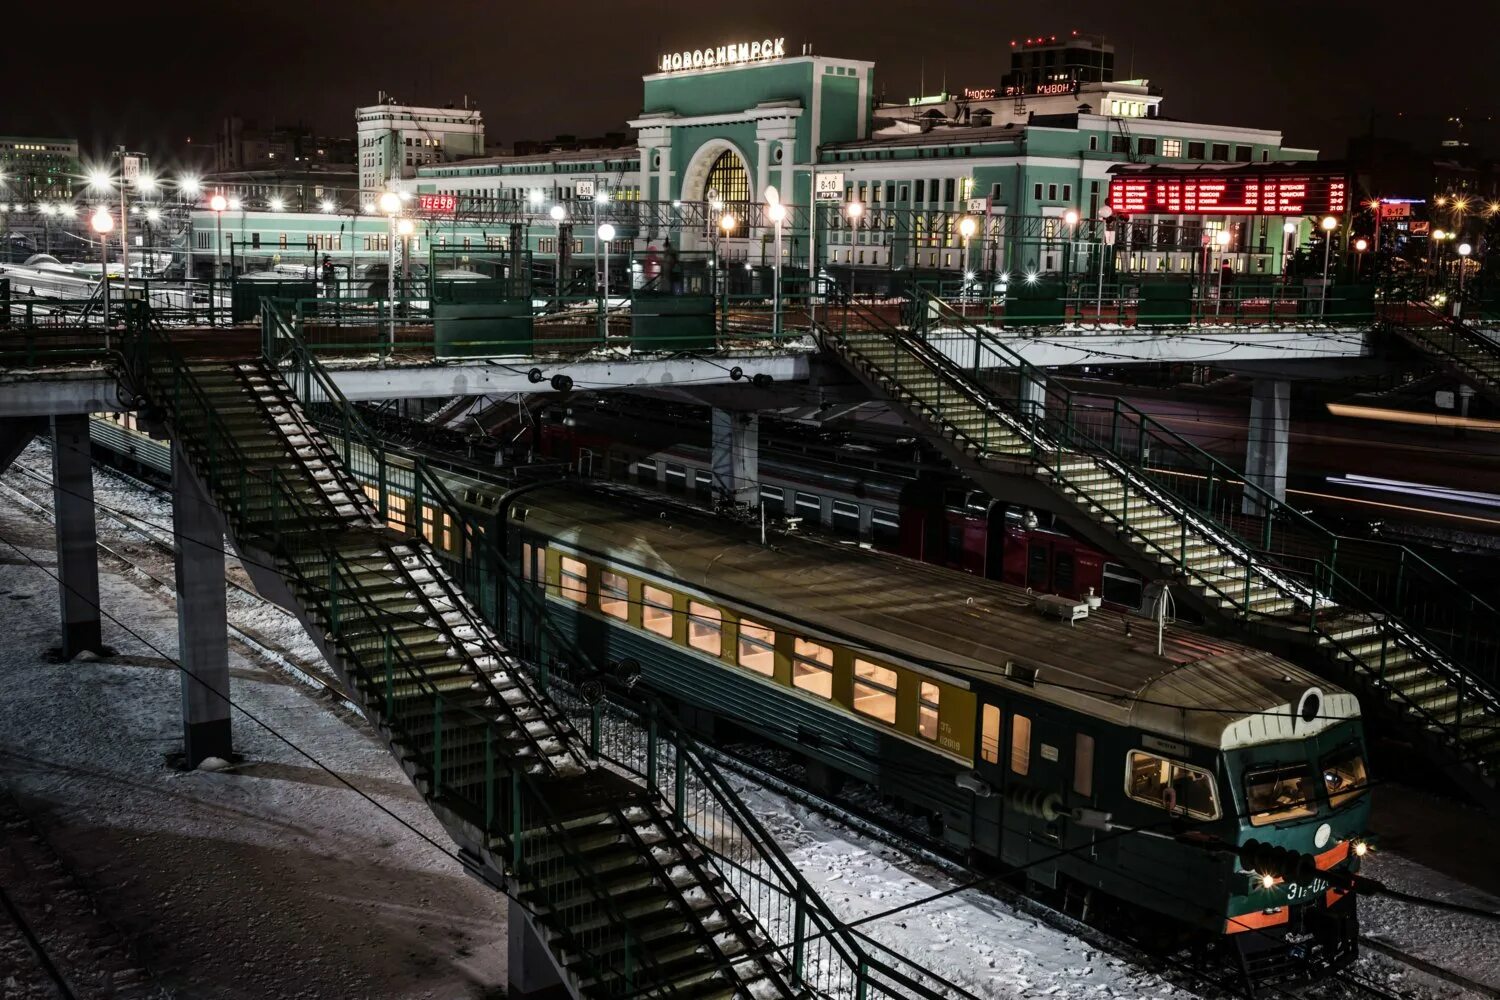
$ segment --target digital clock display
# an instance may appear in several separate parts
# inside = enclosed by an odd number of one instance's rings
[[[456,215],[458,200],[456,195],[452,194],[434,193],[436,194],[421,194],[417,195],[418,210],[425,215]]]
[[[1110,181],[1108,203],[1114,212],[1126,215],[1251,215],[1286,216],[1341,214],[1347,211],[1349,183],[1344,173],[1294,173],[1283,170],[1143,170],[1117,173]]]

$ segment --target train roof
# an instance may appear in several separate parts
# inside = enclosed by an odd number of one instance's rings
[[[628,487],[555,487],[530,492],[512,505],[512,520],[567,546],[721,600],[753,614],[800,625],[837,641],[969,683],[978,681],[1017,691],[1121,725],[1135,727],[1171,740],[1224,749],[1304,738],[1360,713],[1356,698],[1275,655],[1173,624],[1166,629],[1162,655],[1156,655],[1156,623],[1097,609],[1074,625],[1041,616],[1028,590],[858,548],[787,535],[760,546],[755,530]]]

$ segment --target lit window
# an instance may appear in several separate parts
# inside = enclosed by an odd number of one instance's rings
[[[668,591],[645,584],[642,589],[642,625],[646,630],[668,638],[673,637],[673,623],[672,596]]]
[[[937,741],[938,735],[941,691],[937,685],[929,682],[921,682],[919,688],[918,711],[918,734],[929,741]]]
[[[629,610],[628,581],[623,575],[606,570],[601,570],[600,579],[600,609],[605,615],[622,620],[629,620]]]
[[[1127,792],[1132,799],[1202,820],[1213,820],[1219,816],[1214,778],[1206,771],[1141,751],[1131,751],[1128,757],[1127,776]]]
[[[1292,767],[1274,769],[1248,775],[1246,779],[1246,796],[1252,825],[1259,826],[1310,816],[1316,813],[1313,778],[1310,770],[1305,764]]]
[[[896,722],[898,674],[894,670],[860,659],[854,659],[853,705],[856,711],[889,724]]]
[[[981,752],[982,759],[991,764],[998,764],[1000,757],[1001,712],[997,706],[985,704],[982,711]]]
[[[586,564],[579,560],[565,556],[560,559],[561,572],[560,583],[561,594],[564,598],[579,604],[587,603],[588,590]]]
[[[722,616],[717,608],[695,601],[690,601],[688,607],[688,620],[689,646],[717,657],[722,655]]]
[[[1031,722],[1028,717],[1017,714],[1013,716],[1010,749],[1010,768],[1014,773],[1024,776],[1028,774],[1031,754]]]
[[[1336,752],[1325,759],[1322,769],[1325,786],[1331,806],[1338,808],[1360,796],[1368,787],[1367,771],[1362,756],[1357,748],[1351,747]]]
[[[833,653],[831,648],[808,640],[797,638],[794,645],[793,672],[793,685],[825,699],[832,699],[833,666]]]
[[[1075,738],[1073,789],[1076,794],[1086,797],[1092,797],[1092,789],[1095,741],[1092,736],[1080,733]]]
[[[1182,154],[1182,144],[1180,140],[1176,139],[1164,139],[1162,142],[1162,155],[1166,157],[1180,157]]]
[[[738,654],[737,658],[739,665],[767,677],[774,676],[774,661],[775,631],[769,628],[750,621],[742,619],[739,625]]]

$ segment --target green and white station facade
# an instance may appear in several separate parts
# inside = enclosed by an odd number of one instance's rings
[[[598,223],[615,225],[614,253],[640,252],[670,239],[676,252],[711,251],[728,260],[769,264],[775,243],[768,188],[787,210],[781,226],[783,266],[1044,273],[1088,273],[1103,248],[1110,267],[1120,272],[1207,272],[1224,266],[1246,273],[1278,274],[1289,248],[1304,237],[1284,232],[1285,221],[1307,228],[1310,220],[1262,215],[1133,216],[1127,225],[1106,222],[1111,168],[1159,164],[1211,168],[1314,160],[1316,151],[1285,147],[1280,131],[1177,121],[1163,116],[1163,97],[1144,80],[1029,80],[881,106],[874,62],[789,51],[784,39],[770,38],[665,54],[643,78],[641,112],[630,121],[635,147],[478,158],[423,166],[395,182],[416,225],[410,250],[424,257],[430,247],[508,252],[519,239],[538,261],[556,258],[563,237],[578,266],[590,263]],[[246,210],[221,220],[247,261],[296,258],[312,247],[350,261],[382,257],[389,246],[387,220],[370,210],[377,192],[363,192],[311,216]],[[197,259],[214,246],[212,215],[204,213],[194,222]]]

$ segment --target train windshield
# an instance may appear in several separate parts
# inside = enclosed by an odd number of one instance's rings
[[[1349,745],[1333,752],[1323,759],[1321,770],[1325,787],[1331,806],[1338,808],[1353,801],[1363,794],[1368,789],[1368,777],[1362,754],[1357,745]]]
[[[1315,815],[1317,808],[1313,775],[1310,768],[1306,764],[1259,771],[1249,774],[1246,779],[1246,796],[1252,825],[1259,826]]]

